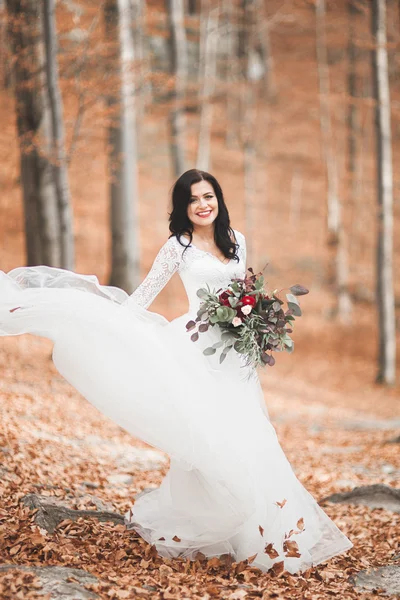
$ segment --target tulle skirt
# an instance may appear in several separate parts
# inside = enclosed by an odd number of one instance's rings
[[[17,268],[7,274],[0,272],[0,335],[36,334],[54,341],[53,360],[58,370],[88,401],[134,436],[167,453],[171,459],[169,471],[159,488],[140,495],[125,516],[127,526],[134,529],[164,557],[183,557],[194,559],[199,552],[209,557],[230,553],[237,562],[252,557],[252,565],[266,571],[278,562],[290,573],[303,571],[351,548],[353,544],[337,527],[298,480],[283,452],[267,412],[257,374],[250,372],[236,352],[231,351],[221,365],[217,355],[205,356],[201,350],[218,340],[218,328],[212,328],[193,344],[184,325],[194,314],[188,313],[170,322],[160,315],[141,308],[121,289],[99,285],[97,278],[48,267]]]

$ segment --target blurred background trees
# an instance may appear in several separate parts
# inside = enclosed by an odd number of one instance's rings
[[[234,226],[247,235],[249,263],[260,269],[268,262],[267,279],[282,286],[297,280],[311,287],[309,311],[321,318],[313,342],[316,348],[325,326],[337,340],[337,356],[357,356],[359,339],[377,363],[377,380],[393,385],[396,371],[396,311],[400,304],[400,284],[396,275],[400,267],[399,204],[395,165],[400,151],[399,4],[393,0],[217,0],[7,0],[1,4],[1,60],[0,119],[2,130],[3,193],[0,201],[1,269],[23,263],[44,264],[95,272],[103,279],[131,292],[140,280],[140,263],[145,271],[167,235],[168,192],[175,178],[189,167],[210,169],[222,183]]]

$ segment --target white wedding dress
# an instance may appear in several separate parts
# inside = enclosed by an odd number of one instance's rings
[[[140,496],[125,517],[127,526],[133,528],[164,557],[183,556],[193,560],[199,551],[208,557],[230,553],[237,562],[253,556],[252,565],[267,571],[274,563],[283,561],[285,569],[292,573],[305,570],[351,548],[352,544],[330,519],[296,477],[280,446],[274,428],[269,419],[257,373],[249,373],[240,356],[232,350],[221,365],[217,354],[205,356],[202,350],[219,339],[218,327],[211,328],[194,344],[184,326],[197,312],[200,301],[196,294],[199,287],[225,288],[233,276],[244,276],[246,260],[245,238],[236,230],[240,261],[221,262],[218,258],[192,245],[184,252],[176,237],[171,237],[160,250],[148,275],[131,297],[118,288],[100,285],[96,277],[79,275],[69,271],[41,266],[15,269],[7,274],[0,271],[0,335],[36,334],[54,341],[53,360],[59,372],[97,408],[133,435],[166,452],[171,458],[170,469],[161,486]],[[189,299],[189,312],[170,322],[147,308],[176,270],[181,277]]]

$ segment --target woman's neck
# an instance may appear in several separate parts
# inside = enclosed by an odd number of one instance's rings
[[[209,242],[214,241],[214,224],[211,224],[211,225],[203,227],[194,227],[193,230],[192,235],[197,239],[205,242]]]

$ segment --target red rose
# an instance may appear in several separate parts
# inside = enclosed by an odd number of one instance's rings
[[[241,301],[243,305],[249,305],[252,307],[254,307],[255,306],[257,301],[256,300],[254,296],[251,296],[247,295],[242,298]]]
[[[222,292],[219,297],[219,299],[222,305],[225,306],[230,307],[229,298],[230,294],[227,292]]]

